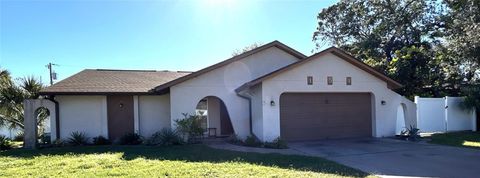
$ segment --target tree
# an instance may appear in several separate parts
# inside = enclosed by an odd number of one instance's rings
[[[38,99],[40,90],[44,87],[42,83],[37,79],[33,77],[25,77],[19,80],[19,84],[15,84],[12,80],[8,71],[2,69],[0,72],[1,81],[0,94],[0,126],[7,126],[11,128],[19,128],[23,129],[24,127],[23,121],[24,121],[24,113],[23,101],[26,99]],[[37,111],[38,116],[37,125],[41,126],[41,125],[48,116],[49,114],[47,110],[42,108]]]
[[[11,80],[9,71],[0,68],[0,88],[4,88],[5,87],[10,86],[12,81]]]
[[[232,52],[232,57],[242,54],[251,50],[259,47],[263,45],[262,43],[254,43],[250,45],[245,47],[242,49],[241,50],[237,49]]]
[[[446,45],[450,51],[450,57],[458,63],[462,68],[462,72],[464,73],[466,82],[470,84],[478,83],[480,79],[480,12],[480,0],[445,0],[444,2],[445,6],[449,8],[449,13],[442,15],[442,18],[446,26],[445,31],[447,43]]]
[[[326,44],[333,44],[345,50],[372,67],[405,85],[402,89],[398,90],[399,93],[412,99],[414,95],[437,97],[450,93],[459,93],[460,87],[454,84],[463,76],[458,73],[459,65],[449,57],[449,51],[441,44],[445,34],[445,23],[440,16],[446,12],[445,6],[440,6],[438,2],[433,0],[422,1],[410,0],[343,0],[334,5],[322,10],[318,15],[318,26],[312,37],[318,48]]]
[[[407,46],[417,45],[427,38],[433,39],[436,33],[431,33],[437,28],[437,20],[431,15],[436,13],[434,1],[398,0],[344,0],[323,10],[317,15],[318,23],[317,31],[314,32],[313,39],[319,47],[326,42],[346,49],[353,54],[364,59],[372,58],[377,62],[381,62],[385,65],[393,59],[395,51]]]
[[[446,34],[447,46],[449,50],[449,57],[460,66],[459,74],[464,75],[463,80],[460,81],[462,86],[461,95],[466,97],[462,105],[467,109],[476,109],[478,114],[480,114],[480,12],[480,0],[445,0],[444,3],[449,9],[449,13],[442,16],[443,19],[446,25]]]
[[[464,102],[462,104],[463,108],[464,108],[468,110],[476,109],[478,115],[479,113],[480,115],[480,85],[471,85],[462,89],[463,93],[466,95]]]

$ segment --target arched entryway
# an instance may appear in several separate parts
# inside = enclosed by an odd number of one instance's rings
[[[205,134],[209,136],[229,136],[235,133],[234,131],[229,114],[225,104],[220,98],[213,96],[207,96],[199,101],[196,107],[196,114],[201,116],[202,122],[202,127],[206,130]]]
[[[50,125],[52,131],[50,134],[50,140],[55,140],[58,136],[58,117],[57,119],[58,111],[56,105],[53,101],[45,99],[25,99],[24,102],[24,148],[35,148],[37,144],[38,126],[39,123],[43,123],[46,125]],[[39,119],[39,115],[41,117],[46,117],[45,119]],[[48,122],[46,118],[52,118]]]
[[[395,134],[398,135],[400,135],[402,131],[406,129],[405,111],[406,111],[405,108],[406,108],[404,104],[402,102],[397,108],[396,126]]]
[[[34,114],[36,118],[37,124],[37,135],[39,139],[39,143],[49,143],[51,139],[50,120],[50,111],[48,108],[44,107],[40,107],[35,110]]]

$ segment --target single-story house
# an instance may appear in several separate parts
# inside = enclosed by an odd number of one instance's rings
[[[204,115],[204,127],[217,136],[225,136],[235,134],[242,138],[252,135],[263,141],[270,141],[279,137],[288,141],[327,139],[357,137],[382,137],[395,135],[396,126],[398,122],[397,113],[401,108],[400,123],[404,122],[407,126],[416,124],[415,103],[392,91],[403,86],[338,48],[332,47],[310,56],[305,55],[277,41],[274,41],[195,72],[168,71],[87,69],[42,90],[41,94],[55,103],[56,112],[51,120],[52,140],[68,138],[73,131],[85,132],[89,137],[102,136],[113,140],[125,134],[135,132],[147,138],[163,128],[175,128],[175,120],[184,118],[183,113]]]

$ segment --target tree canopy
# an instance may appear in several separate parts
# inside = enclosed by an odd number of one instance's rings
[[[263,45],[263,43],[258,43],[256,42],[252,44],[244,47],[243,49],[237,49],[232,52],[232,57],[239,55],[254,49],[259,47]]]
[[[318,21],[317,28],[313,35],[313,40],[316,44],[318,49],[325,45],[333,45],[343,49],[359,59],[404,85],[405,86],[396,92],[412,99],[414,95],[434,97],[468,95],[472,92],[465,92],[464,87],[478,85],[480,78],[480,72],[479,67],[480,61],[480,0],[446,0],[442,1],[430,0],[419,1],[415,0],[342,0],[337,3],[320,11],[317,17]]]
[[[11,78],[10,73],[6,70],[0,68],[0,126],[7,126],[11,128],[17,128],[24,129],[23,119],[24,121],[24,113],[23,101],[26,99],[35,99],[39,98],[39,92],[44,86],[40,81],[34,77],[26,77],[19,79],[17,83]],[[37,121],[39,126],[42,127],[42,124],[49,114],[46,109],[40,109],[36,112],[38,119]]]

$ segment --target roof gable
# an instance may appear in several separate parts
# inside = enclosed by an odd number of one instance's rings
[[[265,80],[277,75],[285,71],[290,70],[307,62],[317,58],[326,54],[333,54],[341,59],[342,59],[360,69],[378,78],[387,83],[387,88],[394,89],[402,87],[402,85],[394,80],[379,72],[374,69],[368,65],[364,63],[352,56],[342,50],[335,47],[330,47],[303,60],[296,62],[265,75],[246,83],[235,90],[237,93],[243,90],[251,87],[260,83]]]
[[[155,87],[155,92],[160,92],[162,93],[169,89],[169,87],[170,87],[183,82],[201,75],[208,72],[229,64],[247,57],[257,53],[263,51],[272,47],[276,47],[281,50],[299,59],[303,59],[307,57],[303,54],[278,41],[274,41],[256,48],[225,60],[223,61],[197,71],[166,83]]]

